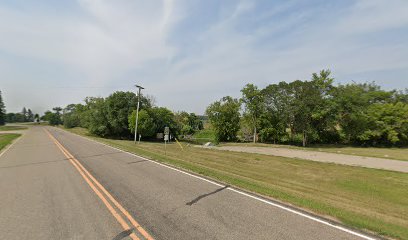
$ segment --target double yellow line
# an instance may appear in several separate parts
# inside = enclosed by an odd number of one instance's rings
[[[141,235],[147,240],[154,240],[147,231],[143,229],[140,225],[129,213],[104,187],[88,172],[85,168],[65,147],[46,129],[44,129],[48,135],[62,152],[69,160],[88,184],[95,193],[102,201],[124,230],[129,230],[130,228],[129,224],[125,220],[112,205],[111,203],[123,214]],[[129,236],[134,240],[141,240],[134,232]],[[110,202],[106,199],[109,198]]]

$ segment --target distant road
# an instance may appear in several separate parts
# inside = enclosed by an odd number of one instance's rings
[[[323,162],[335,163],[340,164],[354,166],[358,166],[370,168],[389,170],[401,172],[408,172],[408,161],[404,161],[370,157],[357,156],[351,155],[332,153],[313,151],[301,150],[285,148],[254,147],[242,146],[222,146],[220,147],[211,147],[214,149],[231,151],[253,153],[285,157],[302,159]]]
[[[370,239],[369,237],[306,214],[238,191],[206,180],[121,151],[58,129],[49,127],[33,126],[6,152],[0,158],[0,239],[192,239]]]

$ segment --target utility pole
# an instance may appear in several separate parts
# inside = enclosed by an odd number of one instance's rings
[[[139,108],[140,102],[141,90],[144,89],[144,88],[138,85],[134,85],[138,88],[138,97],[137,110],[136,114],[135,129],[134,142],[136,145],[137,137],[138,122],[138,118]]]

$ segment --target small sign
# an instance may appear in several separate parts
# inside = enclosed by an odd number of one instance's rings
[[[169,141],[169,135],[167,133],[164,137],[164,141]]]
[[[165,135],[169,135],[170,131],[169,127],[165,127],[164,132]]]

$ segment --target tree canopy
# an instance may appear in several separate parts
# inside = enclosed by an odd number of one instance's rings
[[[206,112],[213,127],[215,131],[216,139],[218,141],[235,141],[237,138],[237,134],[240,127],[240,115],[239,111],[241,105],[239,100],[231,97],[227,96],[213,103],[207,108]]]
[[[366,145],[408,145],[407,138],[408,133],[407,124],[408,115],[406,111],[408,102],[408,90],[402,91],[385,91],[374,83],[335,85],[330,70],[323,70],[318,73],[313,73],[311,79],[305,81],[297,80],[289,83],[283,82],[271,84],[260,90],[253,84],[247,84],[241,91],[244,110],[240,119],[252,128],[253,141],[258,137],[263,142],[285,143],[300,144],[304,146],[310,143],[336,143]],[[233,138],[226,138],[223,132],[227,130],[225,126],[236,125],[237,117],[222,118],[229,115],[219,113],[225,108],[223,99],[212,104],[207,108],[207,113],[221,140],[229,140]],[[235,114],[239,114],[239,110],[235,110]],[[245,136],[242,140],[248,140]]]
[[[6,121],[6,113],[5,104],[4,104],[1,91],[0,92],[0,125],[4,125]]]

